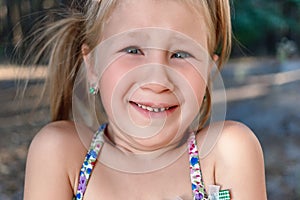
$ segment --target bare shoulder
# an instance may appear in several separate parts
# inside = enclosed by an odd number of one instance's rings
[[[86,152],[86,149],[80,140],[73,122],[65,121],[60,121],[58,122],[52,122],[41,129],[34,138],[30,146],[27,158],[26,171],[25,178],[24,199],[45,199],[50,198],[53,191],[61,197],[61,199],[72,198],[74,191],[74,187],[76,187],[77,174],[78,174]]]
[[[217,184],[226,189],[231,189],[233,199],[266,199],[265,177],[263,152],[260,143],[252,130],[245,125],[241,123],[233,121],[225,121],[221,134],[215,146],[213,151],[215,163],[215,179]]]
[[[53,122],[47,125],[40,130],[34,138],[30,146],[29,152],[30,154],[42,152],[45,156],[49,157],[49,155],[53,159],[60,159],[60,157],[67,159],[66,155],[73,159],[72,155],[76,152],[77,153],[81,151],[81,150],[86,151],[77,133],[74,123],[70,121],[59,121],[57,122]]]
[[[251,129],[245,125],[239,122],[233,121],[226,121],[223,128],[222,132],[216,145],[216,149],[218,154],[219,154],[220,158],[222,157],[225,159],[235,159],[235,157],[226,156],[229,154],[227,153],[234,154],[249,153],[253,153],[262,154],[262,151],[261,146],[257,138]],[[239,151],[236,150],[238,149]]]
[[[71,138],[75,130],[75,126],[73,122],[69,121],[55,121],[57,122],[52,122],[48,124],[41,128],[41,129],[36,135],[33,140],[31,145],[35,145],[35,143],[39,143],[44,141],[42,140],[54,140],[58,139],[58,141],[67,137]],[[51,143],[49,142],[49,144],[53,144]]]
[[[243,124],[239,122],[235,121],[224,121],[222,122],[218,122],[211,124],[200,132],[197,136],[197,142],[200,146],[205,147],[205,153],[200,157],[205,157],[209,154],[211,158],[213,156],[218,156],[218,159],[233,159],[235,158],[228,157],[228,153],[233,154],[237,153],[241,153],[241,151],[236,151],[236,149],[248,151],[248,150],[255,149],[261,153],[261,147],[259,142],[257,138],[250,128]]]
[[[74,123],[70,121],[56,121],[58,122],[53,122],[48,124],[41,129],[34,138],[31,144],[31,148],[57,148],[60,150],[66,149],[73,144],[71,143],[74,142],[78,142],[79,139]]]

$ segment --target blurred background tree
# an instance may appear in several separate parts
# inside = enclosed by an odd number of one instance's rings
[[[298,47],[300,44],[300,0],[266,0],[262,1],[258,0],[233,0],[233,10],[232,18],[233,28],[236,38],[245,48],[249,50],[247,53],[258,55],[275,55],[279,44],[285,38],[290,41],[293,41]],[[240,55],[241,51],[236,46],[233,50],[233,55]]]
[[[276,55],[279,43],[284,38],[289,41],[293,41],[296,46],[300,47],[300,0],[232,0],[233,7],[232,18],[233,28],[237,42],[235,42],[232,55],[235,56],[240,56],[245,54],[251,56],[269,56]],[[0,0],[0,61],[9,58],[18,42],[28,35],[29,31],[33,26],[36,19],[42,16],[46,12],[41,12],[50,8],[57,7],[64,5],[69,5],[73,0]]]
[[[38,20],[42,18],[46,14],[48,9],[52,8],[56,8],[66,6],[70,4],[71,0],[0,0],[0,60],[6,60],[11,57],[14,49],[18,44],[22,40],[31,33],[33,27]]]

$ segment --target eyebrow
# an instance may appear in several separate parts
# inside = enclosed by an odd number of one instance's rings
[[[170,33],[172,34],[165,34],[163,35],[167,35],[167,39],[169,39],[171,43],[189,43],[194,42],[192,43],[197,43],[197,42],[187,36],[179,36],[178,34],[174,34]],[[146,31],[134,30],[134,31],[126,33],[126,35],[130,37],[130,38],[137,39],[141,39],[150,40],[152,38],[150,34]]]
[[[159,37],[158,36],[159,40],[164,40],[164,38],[168,40],[172,47],[173,44],[180,44],[180,45],[192,47],[194,50],[199,49],[203,50],[203,46],[196,41],[192,38],[188,36],[181,33],[177,33],[172,32],[172,30],[162,30],[163,37]],[[148,31],[147,29],[145,30],[141,29],[137,29],[126,33],[125,34],[124,36],[129,39],[138,40],[143,40],[148,41],[152,39],[153,37],[151,33],[157,33],[155,30],[155,29]]]
[[[133,31],[126,34],[127,35],[131,38],[137,39],[135,38],[140,38],[142,37],[144,39],[149,39],[151,38],[149,34],[143,31]]]
[[[179,43],[177,42],[181,43],[186,44],[193,42],[196,42],[192,40],[193,39],[180,37],[176,35],[171,37],[170,38],[170,42],[173,43]]]

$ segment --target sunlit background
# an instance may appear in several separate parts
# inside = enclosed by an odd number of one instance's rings
[[[300,59],[299,55],[300,41],[300,0],[233,0],[232,5],[232,20],[235,36],[234,45],[231,58],[222,73],[226,87],[228,108],[227,113],[227,118],[245,123],[253,130],[261,142],[265,157],[268,196],[270,200],[284,199],[293,200],[300,199]],[[27,68],[21,72],[17,63],[22,62],[22,53],[26,52],[26,46],[22,48],[20,56],[14,56],[14,50],[20,40],[26,38],[36,23],[36,19],[46,15],[48,9],[66,7],[72,2],[65,0],[0,0],[0,200],[13,200],[22,199],[25,163],[28,147],[32,138],[41,127],[49,121],[48,105],[46,100],[41,100],[39,105],[40,84],[44,81],[46,70],[43,66],[35,71],[31,71]],[[24,85],[30,76],[29,87],[23,98],[16,96],[17,84]],[[19,81],[15,80],[18,73]]]

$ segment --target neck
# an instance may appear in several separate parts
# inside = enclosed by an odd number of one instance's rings
[[[150,141],[151,146],[146,140],[139,140],[135,138],[131,137],[127,134],[122,132],[113,124],[109,124],[106,130],[105,135],[105,143],[101,151],[100,158],[100,162],[101,162],[110,167],[116,169],[120,171],[124,171],[134,173],[141,173],[153,171],[166,167],[174,162],[183,155],[187,147],[186,142],[182,142],[182,138],[175,139],[171,142],[161,143],[155,145]],[[142,145],[147,143],[147,146]]]

